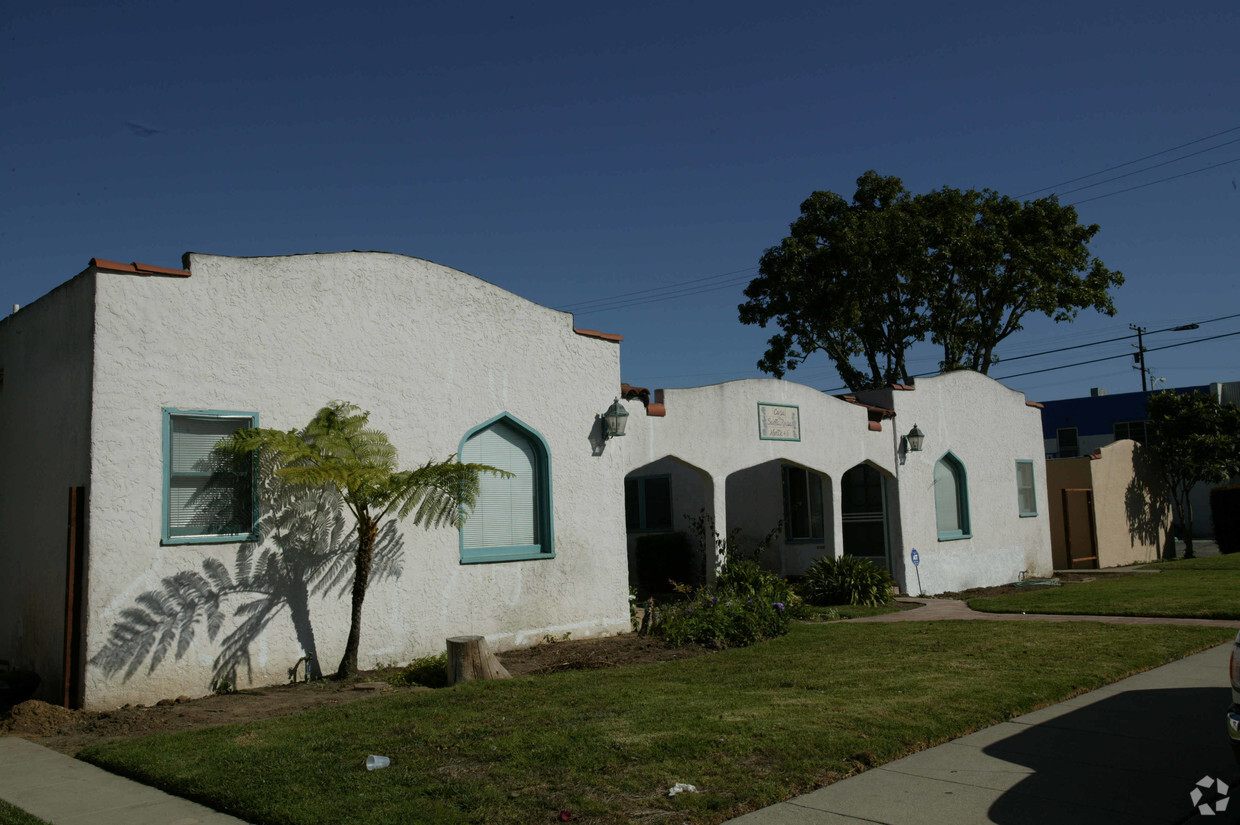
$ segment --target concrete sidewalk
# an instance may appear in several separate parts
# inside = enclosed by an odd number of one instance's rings
[[[94,766],[16,737],[0,737],[0,798],[54,825],[247,825],[243,821],[198,804],[112,774]]]
[[[1095,825],[1114,822],[1155,825],[1240,822],[1240,773],[1227,742],[1224,715],[1230,701],[1227,673],[1231,642],[1207,651],[1128,678],[1083,695],[876,768],[811,793],[731,820],[734,825],[807,825],[960,823],[1042,823]],[[1197,813],[1189,794],[1205,776],[1227,783],[1231,804],[1224,813],[1205,816]],[[1210,805],[1221,799],[1214,784],[1201,801]]]

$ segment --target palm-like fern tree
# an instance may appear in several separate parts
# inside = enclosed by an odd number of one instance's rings
[[[354,562],[350,629],[345,651],[336,673],[338,679],[357,675],[362,607],[367,589],[380,522],[390,514],[402,519],[412,515],[414,523],[429,528],[453,524],[459,526],[477,499],[480,473],[507,475],[504,471],[485,465],[461,463],[453,456],[442,462],[430,461],[414,470],[397,470],[397,452],[385,433],[368,427],[369,413],[347,402],[335,401],[322,408],[302,431],[286,431],[257,428],[241,430],[221,443],[221,447],[243,455],[259,450],[275,452],[282,467],[275,471],[289,484],[311,487],[331,486],[336,488],[357,523],[357,547]]]

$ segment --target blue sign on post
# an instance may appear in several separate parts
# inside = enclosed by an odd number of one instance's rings
[[[911,560],[915,567],[919,565],[920,557],[918,552],[914,547],[911,551]]]

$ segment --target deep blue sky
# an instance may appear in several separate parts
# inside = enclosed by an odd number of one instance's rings
[[[1114,319],[1090,313],[1071,326],[1033,320],[999,352],[1010,356],[1124,335],[1130,322],[1155,329],[1240,313],[1240,161],[1240,109],[1240,5],[1234,1],[1090,3],[537,3],[58,3],[9,5],[2,27],[0,130],[5,185],[0,210],[0,306],[28,303],[81,270],[92,256],[176,267],[185,250],[239,256],[361,249],[404,253],[461,269],[554,308],[635,292],[600,311],[578,306],[577,325],[623,334],[622,377],[644,387],[683,386],[754,376],[769,331],[739,325],[735,308],[764,248],[779,243],[809,192],[825,188],[851,197],[857,176],[869,169],[903,178],[909,189],[987,187],[1016,196],[1228,130],[1235,131],[1059,189],[1064,204],[1220,163],[1216,169],[1078,205],[1082,221],[1102,225],[1091,251],[1125,274]],[[1149,364],[1171,386],[1240,379],[1239,336],[1149,355]],[[1139,375],[1121,360],[1007,381],[1037,400],[1140,388]],[[995,367],[997,376],[1127,351],[1124,341]],[[1147,338],[1151,346],[1240,330],[1237,318]],[[789,377],[825,389],[840,386],[829,360],[819,355]],[[1198,156],[1082,191],[1066,190],[1202,150]],[[681,283],[693,294],[666,300],[642,291]],[[933,370],[938,354],[927,347],[914,370]]]

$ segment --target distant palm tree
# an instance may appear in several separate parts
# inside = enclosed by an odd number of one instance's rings
[[[335,676],[343,679],[357,674],[362,609],[371,573],[375,543],[381,520],[394,512],[398,519],[413,515],[414,523],[429,528],[453,524],[460,526],[477,499],[480,474],[510,475],[504,471],[486,465],[461,463],[454,455],[441,462],[429,462],[413,470],[397,471],[397,452],[385,433],[368,428],[369,413],[343,401],[334,401],[322,408],[302,431],[286,431],[258,428],[239,430],[220,444],[221,448],[243,455],[257,450],[273,453],[281,466],[276,471],[287,484],[316,488],[327,486],[335,488],[357,523],[357,540],[352,588],[351,623],[345,650]]]

